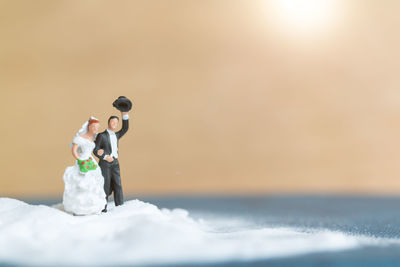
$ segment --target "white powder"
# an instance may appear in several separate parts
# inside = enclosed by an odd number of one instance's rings
[[[59,264],[98,265],[173,263],[196,262],[210,262],[232,260],[245,260],[297,255],[312,252],[351,249],[366,245],[383,245],[399,242],[394,240],[349,235],[341,232],[287,228],[283,227],[278,228],[232,227],[221,225],[221,222],[229,222],[219,217],[215,221],[193,220],[184,209],[160,209],[151,204],[136,200],[127,201],[124,205],[116,207],[110,205],[109,212],[100,215],[82,216],[73,216],[55,207],[40,205],[30,205],[18,200],[7,198],[0,198],[0,262],[8,263],[37,264],[42,266]]]

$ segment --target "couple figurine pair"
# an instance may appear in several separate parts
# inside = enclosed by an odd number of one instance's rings
[[[64,173],[63,178],[65,185],[63,197],[63,202],[64,210],[75,215],[83,215],[96,214],[107,211],[107,201],[112,192],[114,193],[114,201],[116,206],[123,204],[123,196],[118,157],[118,140],[128,131],[129,125],[129,116],[128,112],[132,106],[131,102],[126,97],[120,97],[112,104],[121,111],[122,121],[122,130],[116,131],[119,121],[118,116],[111,116],[108,120],[108,127],[105,131],[98,134],[100,123],[96,118],[92,117],[82,125],[81,129],[76,134],[71,144],[73,157],[76,159],[75,165],[67,167]],[[94,156],[99,157],[99,163],[95,160]]]

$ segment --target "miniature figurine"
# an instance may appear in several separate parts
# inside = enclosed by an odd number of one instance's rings
[[[83,124],[81,128],[76,134],[71,144],[73,157],[76,159],[75,165],[67,167],[64,173],[63,178],[65,185],[63,197],[63,202],[64,210],[72,213],[75,215],[79,215],[100,214],[106,203],[104,188],[104,179],[96,161],[92,154],[95,147],[94,141],[100,126],[99,120],[91,116],[90,119]]]
[[[120,174],[120,168],[118,160],[119,140],[128,130],[129,126],[129,116],[128,112],[132,107],[131,101],[125,97],[121,96],[112,105],[121,111],[122,121],[122,130],[115,132],[119,121],[118,116],[111,116],[108,120],[108,128],[103,132],[98,134],[95,142],[96,146],[93,153],[99,158],[99,163],[104,179],[104,189],[107,201],[112,192],[114,193],[114,197],[115,207],[124,204],[121,179]],[[103,212],[107,212],[107,203],[104,207]]]

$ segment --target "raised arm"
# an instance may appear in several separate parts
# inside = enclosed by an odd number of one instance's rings
[[[120,131],[116,132],[117,137],[120,138],[128,131],[129,127],[129,116],[128,112],[121,112],[122,118],[122,129]]]

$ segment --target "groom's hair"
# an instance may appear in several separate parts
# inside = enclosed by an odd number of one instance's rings
[[[108,120],[108,125],[110,121],[110,120],[115,118],[116,119],[119,121],[119,117],[117,116],[110,116]]]

